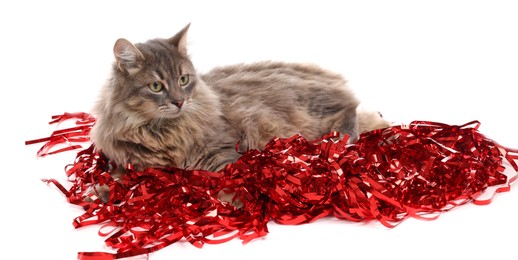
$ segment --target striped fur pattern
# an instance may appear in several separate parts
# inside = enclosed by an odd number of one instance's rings
[[[203,75],[197,73],[187,54],[186,35],[189,25],[170,39],[155,39],[134,45],[125,39],[119,39],[114,46],[115,59],[112,76],[102,91],[94,112],[98,118],[92,132],[92,139],[98,148],[118,165],[131,164],[138,168],[169,166],[216,171],[240,157],[239,151],[261,148],[273,137],[286,137],[299,133],[311,140],[331,131],[337,131],[350,135],[354,141],[362,131],[385,127],[389,124],[375,113],[365,112],[357,114],[358,101],[342,76],[313,65],[276,62],[264,62],[218,67]]]

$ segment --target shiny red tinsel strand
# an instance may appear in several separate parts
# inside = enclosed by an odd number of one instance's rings
[[[212,172],[171,168],[136,171],[129,165],[120,182],[111,178],[110,173],[113,168],[108,159],[96,151],[94,145],[79,152],[74,163],[66,167],[66,173],[73,185],[68,190],[55,180],[44,180],[53,183],[66,195],[69,202],[84,207],[85,213],[74,220],[74,227],[103,223],[99,235],[107,237],[106,244],[116,250],[116,254],[97,252],[79,253],[79,259],[113,259],[145,254],[158,250],[184,238],[196,247],[202,247],[204,243],[217,244],[239,237],[244,243],[268,233],[267,224],[270,220],[283,224],[303,224],[331,215],[338,218],[354,221],[376,220],[388,227],[393,227],[408,217],[434,219],[440,213],[467,202],[486,204],[492,199],[476,200],[487,187],[500,185],[496,192],[507,191],[515,176],[508,180],[502,165],[504,157],[517,172],[518,167],[514,161],[518,156],[517,151],[501,146],[478,132],[479,123],[475,121],[461,126],[453,126],[439,123],[415,121],[406,126],[395,126],[362,134],[356,145],[347,145],[347,137],[337,141],[338,133],[332,133],[317,141],[309,141],[298,135],[284,139],[274,139],[262,150],[251,150],[244,153],[240,159],[219,172]],[[55,131],[51,137],[30,141],[25,144],[46,142],[38,152],[39,156],[75,149],[89,140],[89,132],[96,120],[91,115],[84,113],[65,114],[53,117],[52,124],[75,118],[77,127]],[[91,192],[105,184],[111,189],[108,203],[103,203]],[[220,192],[233,193],[242,206],[238,208],[217,199]],[[64,148],[56,148],[63,144],[69,144]],[[93,202],[84,202],[87,196]]]

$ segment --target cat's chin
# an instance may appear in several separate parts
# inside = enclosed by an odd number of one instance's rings
[[[175,112],[162,112],[157,116],[163,119],[175,119],[181,116],[183,111],[179,110]]]

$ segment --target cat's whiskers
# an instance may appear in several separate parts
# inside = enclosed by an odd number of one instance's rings
[[[191,102],[190,106],[190,110],[191,110],[195,113],[191,113],[195,115],[200,115],[204,117],[205,118],[209,118],[212,116],[207,113],[206,109],[202,109],[204,108],[197,102]]]
[[[152,108],[147,110],[136,112],[135,111],[135,115],[138,117],[141,117],[146,118],[149,113],[151,113],[158,114],[156,113],[158,109],[156,108]],[[148,120],[147,120],[140,121],[142,122],[135,127],[142,127],[143,125],[147,125],[151,122]],[[153,122],[156,117],[156,116],[150,121]]]
[[[163,120],[167,118],[165,117],[164,117],[162,113],[158,113],[151,121],[150,124],[152,127],[155,126],[159,126],[161,125]]]
[[[138,116],[144,116],[152,112],[156,112],[155,113],[159,110],[155,107],[145,110],[134,112],[133,113]]]

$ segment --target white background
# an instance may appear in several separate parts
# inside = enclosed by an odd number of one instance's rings
[[[106,251],[97,226],[74,230],[71,223],[83,211],[69,204],[57,190],[40,182],[39,178],[55,178],[65,183],[64,166],[75,158],[73,152],[41,159],[34,158],[39,145],[24,146],[25,140],[48,136],[54,128],[46,125],[51,115],[79,111],[89,111],[108,75],[113,58],[112,47],[117,38],[123,37],[135,42],[157,37],[170,37],[188,23],[192,22],[189,38],[189,52],[198,71],[203,72],[214,66],[267,59],[315,63],[344,74],[365,106],[380,111],[391,121],[408,123],[413,120],[427,120],[455,124],[478,120],[482,122],[481,132],[507,146],[518,148],[515,91],[518,85],[518,6],[512,1],[284,1],[206,1],[48,1],[3,1],[0,5],[0,19],[1,149],[0,230],[4,241],[0,245],[0,259],[74,259],[78,251]],[[437,220],[431,222],[410,219],[393,229],[388,229],[377,223],[352,223],[331,218],[300,226],[283,226],[269,223],[270,235],[243,246],[238,239],[221,245],[207,245],[200,250],[185,242],[180,242],[151,255],[151,259],[320,259],[324,258],[351,259],[517,259],[516,242],[518,235],[518,191],[514,190],[497,196],[490,206],[467,205],[446,213]]]

